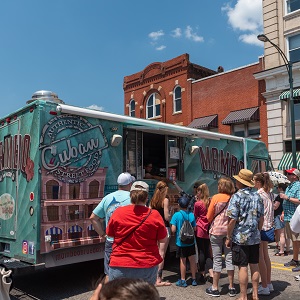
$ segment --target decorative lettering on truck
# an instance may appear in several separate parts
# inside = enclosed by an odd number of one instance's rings
[[[60,181],[71,183],[79,183],[85,181],[86,178],[92,176],[98,170],[102,154],[102,150],[108,148],[108,142],[101,125],[93,125],[83,118],[79,116],[65,115],[61,115],[52,119],[43,127],[42,134],[40,138],[41,162],[43,168],[47,174],[51,174]]]
[[[25,134],[23,137],[21,134],[9,135],[5,137],[3,141],[0,141],[0,182],[6,177],[10,177],[14,182],[16,178],[16,172],[20,170],[26,176],[26,180],[29,182],[33,178],[34,174],[34,162],[30,158],[30,152],[31,138],[29,134]]]
[[[219,148],[206,146],[207,147],[199,147],[200,163],[203,171],[212,171],[218,174],[222,174],[231,177],[239,172],[240,169],[244,168],[244,161],[240,160],[234,155],[229,152],[225,152],[223,149],[219,150]]]

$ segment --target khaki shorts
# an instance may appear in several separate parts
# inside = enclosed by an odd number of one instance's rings
[[[286,221],[285,222],[285,229],[287,237],[293,241],[293,242],[298,241],[300,241],[300,234],[298,233],[293,232],[290,227],[290,222]]]

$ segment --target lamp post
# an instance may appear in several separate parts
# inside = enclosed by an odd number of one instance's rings
[[[282,58],[286,67],[288,73],[289,81],[290,101],[290,118],[291,128],[292,148],[292,166],[293,168],[297,168],[296,154],[296,146],[295,125],[294,107],[293,88],[293,81],[292,68],[292,64],[287,58],[283,51],[279,48],[279,46],[273,43],[266,35],[262,34],[261,34],[257,36],[258,40],[262,41],[263,42],[268,42],[274,47],[275,47],[278,52]]]

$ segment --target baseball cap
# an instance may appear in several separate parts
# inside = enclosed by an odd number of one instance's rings
[[[183,196],[178,199],[178,203],[181,208],[187,208],[189,204],[190,200],[190,199],[185,196]]]
[[[130,191],[146,191],[148,194],[149,190],[149,185],[146,183],[142,181],[135,181],[132,185]]]
[[[286,170],[287,173],[296,175],[299,179],[300,176],[300,171],[299,170],[295,168],[291,168],[291,169]]]
[[[133,176],[131,176],[131,174],[127,172],[123,172],[125,173],[121,173],[118,177],[117,181],[118,185],[123,186],[127,185],[135,181],[135,177]]]

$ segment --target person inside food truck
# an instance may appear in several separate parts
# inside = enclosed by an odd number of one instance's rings
[[[165,181],[167,183],[173,183],[172,181],[165,177],[156,175],[152,175],[152,172],[153,166],[151,162],[149,162],[144,165],[145,174],[144,175],[144,179],[154,179],[160,181]]]

